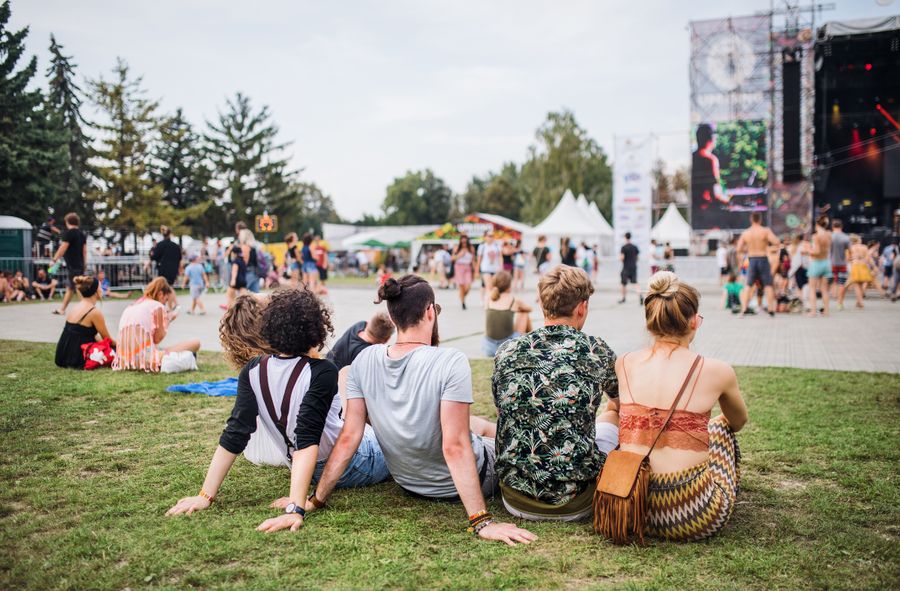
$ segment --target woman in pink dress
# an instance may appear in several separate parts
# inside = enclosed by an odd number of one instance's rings
[[[117,355],[113,363],[113,370],[141,370],[149,372],[159,372],[163,356],[169,353],[184,351],[198,352],[200,348],[200,340],[192,339],[164,349],[157,346],[166,336],[169,323],[176,315],[167,313],[164,302],[168,301],[172,289],[165,278],[159,277],[150,282],[144,291],[144,295],[126,308],[119,321],[118,344]]]
[[[454,279],[459,289],[459,295],[463,311],[466,309],[465,298],[471,287],[473,279],[473,271],[475,259],[475,251],[469,240],[468,235],[462,234],[459,242],[453,252],[452,257],[454,264]]]

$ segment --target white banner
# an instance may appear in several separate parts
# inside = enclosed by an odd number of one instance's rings
[[[653,160],[657,153],[655,136],[633,136],[615,139],[613,195],[613,225],[615,233],[615,252],[617,256],[624,242],[625,232],[631,232],[631,241],[639,248],[642,271],[649,263],[650,239],[652,216],[652,187],[651,170]],[[647,277],[638,277],[641,283],[646,282]]]

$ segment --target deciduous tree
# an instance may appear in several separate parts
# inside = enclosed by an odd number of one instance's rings
[[[453,193],[443,180],[436,176],[429,168],[423,171],[407,172],[405,176],[396,178],[387,189],[387,193],[382,205],[385,223],[398,225],[421,224],[440,224],[448,221],[451,212]]]

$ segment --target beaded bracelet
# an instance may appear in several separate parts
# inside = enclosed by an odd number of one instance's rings
[[[485,510],[475,514],[470,518],[469,525],[466,530],[469,533],[477,533],[486,522],[492,521],[493,515]]]
[[[489,512],[485,509],[486,510],[481,510],[468,517],[470,524],[474,522],[479,519],[479,518],[489,514]]]
[[[477,536],[482,529],[493,523],[493,519],[490,518],[480,522],[478,525],[473,527],[473,534]]]
[[[211,496],[207,493],[201,488],[198,494],[201,498],[203,498],[209,502],[211,503],[214,502],[215,497]]]

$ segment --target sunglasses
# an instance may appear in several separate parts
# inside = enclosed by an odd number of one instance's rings
[[[698,331],[701,326],[702,326],[704,318],[703,315],[698,314],[697,317],[698,318],[697,327]]]

